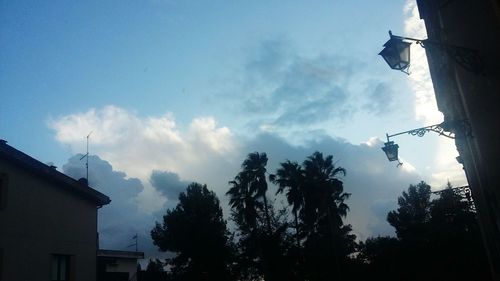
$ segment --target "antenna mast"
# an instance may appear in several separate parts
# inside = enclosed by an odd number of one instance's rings
[[[131,244],[126,248],[129,248],[135,246],[135,250],[137,253],[138,249],[138,234],[136,233],[132,238],[132,240],[135,240],[133,244]]]
[[[88,161],[89,153],[89,141],[90,135],[91,135],[93,131],[91,131],[86,137],[86,154],[81,157],[80,160],[83,160],[81,159],[86,158],[86,173],[87,185],[88,183],[88,178],[89,180],[88,171],[88,167],[89,159]]]

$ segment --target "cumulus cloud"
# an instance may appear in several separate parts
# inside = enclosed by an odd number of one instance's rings
[[[178,175],[171,172],[154,170],[150,177],[150,182],[153,187],[163,195],[167,197],[171,201],[177,200],[179,194],[185,190],[189,183],[190,182],[181,181]]]
[[[92,155],[89,160],[89,170],[90,184],[111,197],[112,203],[100,210],[100,229],[102,245],[121,249],[135,232],[142,233],[143,239],[149,239],[149,232],[155,220],[159,220],[166,209],[175,206],[178,194],[183,191],[187,183],[195,181],[205,184],[217,193],[227,216],[228,212],[226,193],[229,181],[239,172],[241,163],[248,153],[255,151],[266,152],[269,157],[268,172],[274,172],[280,163],[288,159],[301,162],[315,151],[333,155],[337,165],[347,169],[347,175],[343,179],[346,191],[353,194],[348,203],[352,207],[347,219],[353,225],[356,233],[361,240],[369,236],[391,232],[391,228],[386,222],[382,211],[378,212],[381,202],[396,200],[397,196],[411,184],[423,180],[414,170],[397,168],[386,160],[380,149],[383,141],[373,138],[366,143],[352,144],[343,139],[333,138],[320,132],[303,132],[315,136],[300,146],[290,144],[287,140],[274,133],[258,134],[250,139],[229,134],[230,130],[217,127],[215,121],[192,122],[190,126],[178,128],[170,115],[169,122],[159,122],[164,125],[152,126],[150,120],[161,120],[156,117],[140,117],[123,109],[113,108],[113,112],[118,112],[139,125],[131,127],[121,126],[122,118],[113,121],[114,114],[104,114],[99,110],[93,110],[89,113],[62,117],[51,124],[56,131],[56,136],[64,135],[64,131],[85,131],[90,128],[79,126],[88,122],[66,122],[73,119],[78,120],[86,116],[94,120],[96,128],[92,128],[99,134],[100,129],[99,124],[104,123],[113,130],[117,126],[126,131],[119,134],[137,137],[127,140],[114,139],[115,145],[111,145],[107,142],[94,141],[91,147],[92,153],[101,154],[100,158]],[[64,168],[66,173],[76,178],[85,176],[85,165],[78,156],[71,158]],[[78,143],[82,142],[81,138],[58,138],[59,141],[72,147],[78,147]],[[164,135],[160,139],[144,137],[146,135]],[[152,245],[150,241],[141,241],[143,245]],[[274,187],[270,187],[270,194],[275,192]],[[102,116],[107,116],[107,120],[101,120]],[[196,138],[194,132],[200,133]],[[196,120],[212,120],[208,118]],[[133,161],[133,165],[126,164]],[[151,246],[150,251],[155,249]]]
[[[151,173],[149,180],[145,185],[139,178],[128,178],[126,173],[115,170],[109,162],[91,154],[89,158],[89,186],[105,194],[111,198],[111,203],[102,207],[98,212],[98,226],[100,249],[134,250],[136,246],[131,246],[134,242],[132,237],[137,234],[138,238],[139,250],[145,252],[146,257],[168,256],[168,253],[160,253],[150,237],[150,232],[156,221],[161,222],[166,210],[175,207],[179,194],[185,190],[189,183],[181,180],[177,174],[171,172],[155,170]],[[73,178],[78,179],[86,176],[85,164],[81,159],[82,155],[78,154],[70,158],[67,163],[63,165],[63,172]],[[144,193],[149,187],[156,196],[155,201],[150,198],[143,199]],[[155,205],[155,212],[145,212],[142,204]]]
[[[411,69],[410,82],[415,98],[415,116],[417,120],[421,120],[426,125],[438,124],[443,121],[443,114],[438,111],[434,90],[429,70],[426,54],[424,49],[418,46],[413,45],[411,49],[411,58],[412,64]],[[437,151],[430,183],[434,185],[442,185],[448,180],[459,185],[465,185],[467,181],[461,165],[454,159],[459,156],[454,143],[448,139],[444,138],[440,138],[437,142]],[[418,38],[427,38],[427,36],[424,22],[420,18],[418,8],[415,0],[408,0],[405,5],[404,10],[405,18],[405,35],[409,37]]]
[[[417,120],[421,120],[425,123],[432,124],[442,122],[444,116],[438,111],[432,82],[427,61],[425,50],[419,46],[413,45],[410,52],[411,58],[411,73],[408,77],[415,97],[415,116]],[[420,18],[417,5],[415,0],[408,0],[405,5],[404,10],[405,17],[406,17],[404,26],[405,36],[416,38],[427,38],[427,36],[424,22]]]
[[[133,243],[132,237],[138,233],[140,250],[145,252],[148,255],[156,255],[157,251],[149,237],[149,232],[157,218],[150,214],[141,212],[136,200],[140,194],[144,189],[142,182],[136,178],[126,178],[126,173],[114,170],[111,164],[97,156],[93,155],[89,157],[89,185],[95,189],[109,196],[112,200],[110,204],[102,207],[98,212],[98,226],[100,249],[133,250],[128,246]],[[63,172],[68,175],[76,179],[86,176],[85,166],[80,159],[81,155],[76,155],[68,160],[68,161],[63,167]]]
[[[352,194],[347,203],[350,207],[350,211],[347,217],[347,222],[352,224],[356,235],[363,240],[370,236],[382,234],[387,235],[394,233],[392,228],[386,221],[387,211],[392,210],[398,197],[402,191],[407,189],[409,185],[420,181],[421,177],[414,171],[406,169],[397,169],[393,163],[389,163],[379,148],[384,145],[381,140],[371,139],[369,144],[352,144],[343,139],[333,138],[325,135],[313,141],[309,141],[302,146],[295,146],[288,143],[285,139],[273,134],[262,134],[247,143],[245,147],[247,151],[262,151],[267,152],[269,160],[268,169],[270,173],[274,172],[280,163],[288,159],[300,163],[315,151],[319,151],[326,155],[333,155],[336,165],[343,167],[348,171],[343,179],[345,191]]]
[[[83,152],[85,143],[82,137],[93,131],[90,140],[92,153],[99,155],[111,162],[116,169],[127,172],[128,176],[138,178],[146,182],[152,170],[165,170],[191,177],[195,175],[198,169],[204,165],[213,157],[225,157],[234,153],[236,149],[232,134],[227,127],[218,127],[214,119],[210,117],[195,118],[187,128],[179,129],[172,114],[168,113],[159,117],[139,117],[134,113],[115,106],[107,106],[101,109],[91,109],[86,112],[67,115],[49,120],[49,125],[56,133],[56,140],[69,146],[74,152]],[[192,158],[196,156],[196,161]]]

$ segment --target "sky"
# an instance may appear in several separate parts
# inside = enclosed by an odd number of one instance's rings
[[[140,245],[147,255],[155,255],[155,249],[149,238],[149,231],[168,209],[175,206],[178,194],[192,181],[207,184],[219,197],[227,216],[227,199],[224,195],[246,155],[253,151],[266,152],[269,158],[268,172],[272,173],[285,159],[301,162],[315,151],[333,155],[337,165],[345,168],[344,187],[352,195],[348,202],[351,210],[346,219],[360,240],[371,236],[395,234],[385,220],[388,211],[396,208],[397,196],[410,185],[423,180],[431,184],[435,190],[442,189],[448,180],[455,186],[467,184],[462,169],[455,159],[457,154],[453,141],[430,133],[421,138],[404,135],[394,138],[399,145],[403,167],[397,168],[394,162],[388,162],[380,148],[386,140],[385,135],[443,122],[443,118],[436,106],[424,50],[413,44],[411,75],[391,70],[378,54],[389,37],[388,29],[395,34],[418,38],[426,38],[424,23],[419,18],[415,0],[372,1],[199,1],[195,0],[93,1],[21,1],[0,1],[0,137],[16,148],[45,163],[54,164],[61,171],[75,178],[85,177],[85,162],[79,159],[86,151],[86,137],[90,132],[89,184],[112,198],[112,203],[99,210],[99,228],[101,248],[126,249],[134,234],[139,233]]]

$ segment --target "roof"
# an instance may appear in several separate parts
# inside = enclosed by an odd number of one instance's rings
[[[99,257],[116,258],[141,259],[145,258],[144,257],[144,252],[128,251],[111,250],[107,250],[99,249],[97,253],[98,258]]]
[[[0,159],[5,159],[11,163],[26,170],[38,176],[54,183],[57,187],[71,192],[81,197],[94,203],[98,206],[109,204],[111,201],[109,197],[88,186],[85,181],[78,181],[56,170],[54,166],[49,166],[12,147],[8,145],[6,141],[0,139]]]

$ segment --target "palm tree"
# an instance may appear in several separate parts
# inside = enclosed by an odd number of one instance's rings
[[[250,232],[256,229],[257,221],[257,215],[258,217],[257,209],[261,206],[255,199],[252,191],[249,187],[248,180],[244,174],[240,173],[235,177],[236,178],[228,183],[232,186],[226,194],[230,197],[229,203],[230,207],[234,210],[233,214],[235,218],[239,225],[245,228]]]
[[[327,234],[321,230],[326,228],[331,238],[332,252],[335,262],[337,275],[338,273],[342,279],[340,260],[345,254],[341,249],[343,244],[353,239],[353,236],[348,235],[350,229],[343,226],[342,217],[347,216],[348,206],[343,202],[351,195],[343,191],[343,182],[338,179],[339,175],[344,176],[346,172],[344,168],[340,167],[335,167],[331,154],[324,158],[322,153],[316,151],[303,162],[303,166],[305,178],[304,195],[304,206],[302,209],[303,219],[311,236],[315,237],[318,233],[321,236]]]
[[[249,190],[256,200],[262,199],[264,204],[264,211],[266,219],[267,229],[270,233],[271,229],[271,222],[268,208],[268,204],[266,194],[268,187],[266,177],[266,167],[268,159],[266,153],[253,152],[249,154],[242,164],[242,171],[239,173],[248,180]]]
[[[276,194],[282,193],[287,189],[286,196],[288,203],[292,206],[292,210],[294,217],[296,233],[296,238],[297,248],[300,248],[300,240],[299,225],[298,214],[299,210],[303,207],[304,203],[304,196],[303,192],[304,184],[304,176],[302,167],[296,162],[292,162],[288,160],[281,164],[281,168],[278,169],[275,175],[270,175],[270,180],[274,183],[278,185],[278,189]]]
[[[242,164],[242,169],[234,179],[228,183],[232,186],[226,194],[230,196],[230,205],[233,210],[233,214],[238,226],[242,232],[246,232],[246,236],[242,241],[248,243],[250,251],[256,251],[245,253],[257,259],[251,259],[259,261],[261,270],[266,280],[275,280],[276,270],[272,265],[276,261],[275,254],[272,250],[277,246],[270,242],[276,233],[273,233],[271,226],[271,221],[266,194],[268,187],[266,177],[267,154],[255,152],[249,154]],[[265,216],[266,232],[259,228],[259,223],[263,209]]]
[[[335,166],[333,162],[333,156],[329,155],[325,158],[321,152],[315,152],[303,162],[306,185],[304,192],[307,206],[314,216],[315,221],[320,220],[324,215],[328,216],[328,220],[332,227],[338,227],[342,225],[342,217],[345,217],[349,208],[344,202],[351,195],[343,191],[343,182],[337,178],[339,175],[344,176],[346,172],[344,168]]]

